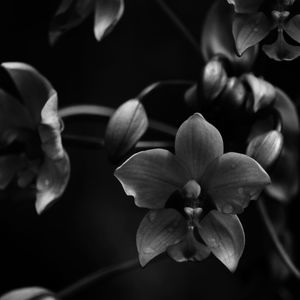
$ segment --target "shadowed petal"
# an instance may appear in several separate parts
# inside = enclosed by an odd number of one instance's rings
[[[59,39],[61,35],[77,26],[83,22],[91,13],[95,5],[95,0],[62,0],[60,5],[51,23],[50,28],[49,39],[51,44],[54,44]]]
[[[218,130],[212,125],[205,120],[201,114],[196,113],[184,122],[180,127],[176,135],[175,146],[176,155],[181,159],[189,170],[196,181],[200,179],[206,168],[214,159],[223,154],[223,140]]]
[[[260,165],[253,159],[245,155],[237,153],[226,153],[212,162],[203,176],[203,180],[202,184],[220,212],[233,214],[236,213],[241,213],[245,207],[247,207],[250,201],[257,199],[259,195],[265,186],[270,183],[270,179],[268,175]]]
[[[215,210],[213,210],[205,216],[203,220],[199,224],[198,228],[200,235],[206,244],[212,252],[229,270],[233,272],[236,268],[238,264],[240,258],[243,252],[245,243],[245,238],[243,228],[237,216],[235,215],[229,215],[223,214]]]
[[[296,41],[299,43],[300,43],[300,15],[298,14],[290,19],[286,24],[283,24],[283,27],[286,33]]]
[[[43,288],[37,287],[29,287],[27,288],[23,288],[11,291],[0,297],[0,300],[28,300],[32,299],[47,300],[53,300],[58,299],[51,292]]]
[[[49,81],[35,69],[29,65],[24,63],[16,62],[6,62],[1,65],[6,69],[14,83],[20,94],[23,102],[28,109],[35,123],[38,124],[41,118],[41,111],[43,107],[46,102],[55,92],[55,91]]]
[[[284,60],[289,61],[294,59],[300,56],[300,46],[297,46],[289,44],[285,41],[282,30],[278,32],[278,36],[276,40],[273,44],[268,45],[264,45],[262,48],[265,53],[268,57],[277,61],[281,61]]]
[[[184,237],[186,230],[186,221],[176,210],[172,209],[163,209],[159,210],[155,210],[149,211],[142,221],[138,229],[137,234],[137,247],[139,254],[140,265],[144,266],[151,260],[158,255],[164,252],[169,246],[179,242]]]
[[[188,172],[171,152],[161,149],[151,149],[153,150],[142,151],[132,156],[119,167],[115,170],[115,175],[121,183],[127,195],[134,196],[136,205],[142,207],[151,208],[149,209],[163,208],[170,195],[175,191],[183,187],[191,177]]]
[[[68,156],[65,151],[63,157],[59,159],[53,160],[47,157],[45,159],[43,163],[39,172],[36,184],[37,191],[36,200],[35,206],[38,214],[40,214],[53,203],[53,201],[60,197],[64,191],[67,185],[69,179],[70,173],[70,164]]]
[[[94,33],[97,40],[99,41],[112,31],[114,27],[118,22],[122,16],[124,12],[124,0],[96,0],[95,12],[95,16]]]
[[[7,131],[11,131],[15,129],[34,129],[34,124],[28,111],[17,99],[11,96],[0,88],[0,139],[3,139],[3,135],[7,135]]]
[[[171,246],[167,249],[168,255],[178,262],[193,261],[199,261],[203,260],[208,257],[211,251],[208,247],[201,243],[196,240],[194,234],[192,230],[189,230],[186,235],[184,239],[180,242],[176,244]]]

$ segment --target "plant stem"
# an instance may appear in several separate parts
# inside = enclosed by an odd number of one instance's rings
[[[160,88],[167,86],[174,86],[178,85],[182,86],[186,86],[186,88],[188,88],[194,84],[196,82],[185,80],[166,80],[164,81],[159,81],[151,84],[145,88],[138,94],[137,99],[139,99],[142,103],[144,99],[144,98],[148,97],[151,93]]]
[[[119,275],[125,272],[132,271],[130,270],[137,269],[140,265],[138,259],[133,259],[125,262],[104,268],[103,268],[81,279],[56,294],[58,299],[71,299],[73,296],[86,289],[97,282],[99,282],[112,277],[112,276]]]
[[[272,241],[278,253],[282,260],[293,275],[298,279],[300,279],[300,272],[296,266],[294,264],[286,251],[280,241],[277,235],[274,227],[268,214],[262,198],[257,201],[258,208],[261,215],[263,221],[269,234]]]
[[[113,114],[115,110],[112,108],[104,106],[96,105],[75,105],[67,107],[66,107],[59,110],[58,113],[61,118],[65,118],[70,117],[82,115],[90,115],[102,117],[109,117]],[[169,125],[162,122],[150,119],[149,122],[149,127],[153,129],[169,135],[174,136],[176,135],[177,129],[172,126]]]
[[[99,149],[103,149],[105,145],[105,143],[103,139],[92,137],[81,136],[70,134],[63,134],[62,136],[65,144],[71,146],[81,147],[86,148],[98,150]],[[174,143],[173,142],[163,141],[140,141],[136,144],[135,148],[141,149],[156,148],[170,148],[174,147]]]
[[[194,37],[182,22],[178,17],[166,3],[162,0],[155,0],[156,2],[162,10],[168,17],[174,25],[186,40],[194,50],[196,53],[199,59],[202,60],[202,55],[198,44]]]

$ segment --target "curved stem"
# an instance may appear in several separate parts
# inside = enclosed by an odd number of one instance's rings
[[[196,53],[199,59],[202,60],[202,55],[198,44],[194,37],[182,22],[178,17],[171,9],[163,0],[155,0],[156,2],[162,10],[168,17],[174,25],[186,40],[194,50]]]
[[[71,106],[63,108],[58,111],[58,115],[62,118],[64,118],[82,115],[90,115],[102,117],[109,117],[114,113],[115,109],[109,107],[97,105],[73,105],[75,106]],[[177,128],[174,127],[166,124],[162,122],[150,119],[149,122],[149,127],[153,129],[172,136],[176,136]]]
[[[169,86],[174,86],[178,85],[185,86],[188,88],[194,84],[194,82],[193,81],[183,80],[164,80],[166,81],[162,81],[156,82],[151,84],[145,88],[138,94],[137,99],[139,99],[142,103],[144,99],[144,98],[148,96],[153,92],[158,89],[162,87]]]
[[[63,132],[62,138],[63,136],[64,144],[65,144],[69,146],[74,146],[86,148],[91,149],[103,149],[105,145],[104,139],[93,137],[80,136],[71,134],[64,134]],[[140,141],[136,144],[135,148],[139,149],[158,148],[171,148],[175,145],[174,144],[173,142],[163,141]]]
[[[294,264],[288,254],[285,250],[278,237],[275,230],[262,199],[259,199],[257,202],[258,208],[261,215],[263,221],[269,234],[272,241],[278,253],[282,260],[293,275],[298,279],[300,279],[300,272],[296,266]]]
[[[102,281],[116,275],[119,275],[123,273],[140,267],[139,260],[137,259],[133,259],[125,262],[104,268],[101,269],[79,280],[73,284],[64,289],[57,294],[58,299],[71,299],[75,295],[89,287],[97,282]]]

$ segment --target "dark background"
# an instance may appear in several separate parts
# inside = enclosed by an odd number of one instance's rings
[[[52,48],[48,43],[48,29],[51,18],[59,4],[59,0],[23,1],[0,1],[0,61],[22,61],[32,65],[48,78],[58,92],[60,107],[72,104],[94,103],[115,107],[135,96],[145,87],[155,81],[169,79],[197,79],[201,67],[194,52],[152,0],[127,0],[124,16],[113,32],[98,44],[93,35],[93,18],[91,17],[78,27],[67,34]],[[146,211],[135,206],[132,199],[125,196],[121,186],[113,176],[113,166],[108,162],[105,150],[86,150],[65,146],[71,158],[72,171],[70,182],[62,198],[51,209],[41,216],[36,215],[33,200],[14,201],[2,194],[0,204],[0,294],[9,290],[25,286],[42,286],[57,292],[67,285],[96,269],[136,257],[135,235],[138,225]],[[269,255],[269,241],[253,203],[241,217],[246,235],[246,248],[237,272],[233,275],[220,263],[212,257],[200,263],[176,263],[170,260],[153,263],[145,268],[128,273],[98,284],[75,299],[221,299],[294,299],[278,285],[272,285],[265,265]],[[299,59],[291,63],[270,61],[262,52],[253,70],[276,85],[281,87],[296,101],[299,90]],[[203,20],[211,1],[187,0],[167,1],[195,36],[199,37]],[[188,114],[181,109],[174,95],[174,106],[170,108],[170,99],[160,99],[149,111],[150,116],[180,124]],[[66,132],[103,137],[106,120],[75,118],[66,121]],[[296,204],[292,204],[289,213],[289,225],[294,235],[298,234],[295,225],[297,218]],[[286,283],[293,291],[295,283],[292,279]],[[282,290],[282,298],[274,297],[277,289]]]

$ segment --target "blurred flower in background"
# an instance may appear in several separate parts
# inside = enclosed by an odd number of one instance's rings
[[[48,80],[32,67],[23,63],[11,62],[1,64],[0,112],[0,188],[4,189],[10,184],[15,184],[21,188],[24,188],[35,185],[36,202],[35,205],[38,213],[43,212],[56,199],[63,193],[69,180],[70,166],[69,158],[62,145],[61,136],[62,124],[58,116],[57,107],[57,94]]]

